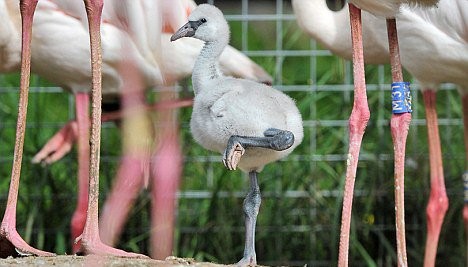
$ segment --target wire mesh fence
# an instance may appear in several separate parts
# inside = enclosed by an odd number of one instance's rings
[[[337,58],[303,33],[297,26],[290,2],[285,0],[257,1],[242,0],[238,1],[206,1],[222,9],[231,26],[231,44],[260,64],[274,77],[274,87],[283,91],[295,99],[303,117],[305,134],[304,142],[286,159],[266,166],[259,176],[263,200],[257,224],[257,257],[260,264],[271,265],[290,265],[331,266],[336,264],[340,223],[342,191],[345,172],[348,146],[347,127],[353,102],[352,67],[350,62]],[[182,109],[179,114],[184,161],[183,177],[179,192],[174,255],[224,263],[236,262],[242,254],[244,238],[242,202],[247,190],[246,175],[238,171],[232,172],[224,169],[220,155],[206,151],[194,142],[189,131],[190,109]],[[76,199],[76,154],[69,155],[54,165],[44,166],[31,164],[30,159],[53,133],[67,121],[74,118],[74,97],[37,76],[31,82],[30,100],[18,219],[20,232],[37,247],[62,253],[70,250],[69,223]],[[388,66],[366,66],[367,87],[371,116],[362,146],[356,180],[350,251],[350,266],[394,266],[396,262],[395,243],[393,180],[393,153],[389,124],[391,114],[390,97],[390,70]],[[444,161],[444,171],[450,204],[442,231],[438,262],[462,267],[466,251],[463,232],[462,209],[463,182],[461,178],[465,162],[460,101],[454,85],[444,84],[438,94],[439,123]],[[409,264],[422,265],[426,230],[425,207],[429,194],[429,171],[426,127],[422,102],[417,83],[413,83],[413,115],[407,147],[406,168],[406,225]],[[18,74],[0,75],[0,162],[2,203],[5,203],[11,165],[16,118]],[[144,253],[148,251],[148,238],[150,234],[150,196],[144,189],[133,209],[118,247]],[[103,123],[101,158],[101,204],[110,189],[119,159],[120,139],[118,128],[112,123]],[[182,81],[178,88],[182,95],[190,86],[190,81]]]

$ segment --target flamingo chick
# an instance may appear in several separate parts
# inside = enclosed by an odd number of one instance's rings
[[[267,163],[275,161],[288,155],[303,139],[303,130],[301,116],[293,100],[281,92],[266,85],[247,80],[223,76],[218,67],[217,62],[223,49],[228,45],[230,33],[228,24],[220,10],[212,5],[201,4],[190,15],[187,23],[183,26],[171,37],[171,42],[183,37],[192,37],[202,40],[205,44],[195,63],[192,78],[195,94],[193,111],[191,119],[191,131],[194,138],[197,142],[207,149],[223,153],[223,163],[229,170],[235,170],[238,165],[241,170],[248,172],[250,177],[250,188],[243,205],[245,216],[246,238],[243,258],[239,261],[239,265],[256,264],[256,258],[254,242],[256,221],[261,201],[260,191],[257,179],[257,174]]]

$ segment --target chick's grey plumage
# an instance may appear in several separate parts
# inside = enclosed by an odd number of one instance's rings
[[[281,92],[266,85],[247,80],[230,77],[226,77],[221,74],[217,65],[217,60],[222,50],[229,43],[229,27],[221,11],[213,6],[205,4],[198,7],[189,17],[189,21],[195,22],[203,19],[207,21],[198,26],[193,37],[203,40],[205,44],[195,64],[192,77],[195,95],[191,124],[192,135],[197,142],[207,149],[223,153],[226,148],[227,141],[232,135],[249,136],[264,136],[264,132],[269,128],[273,128],[290,131],[294,134],[294,144],[289,148],[283,151],[278,151],[262,148],[248,148],[239,163],[239,167],[245,171],[261,170],[265,164],[279,159],[289,154],[302,141],[303,135],[302,118],[293,100]]]
[[[205,44],[195,63],[192,78],[195,95],[191,123],[191,131],[194,138],[197,142],[207,149],[223,153],[223,162],[228,169],[235,169],[237,165],[244,171],[249,172],[250,182],[250,189],[245,199],[244,205],[246,236],[244,255],[237,265],[256,264],[255,244],[255,224],[261,201],[260,190],[257,180],[257,172],[261,170],[265,164],[275,161],[289,154],[303,140],[303,130],[301,116],[293,100],[281,92],[266,85],[247,80],[223,76],[217,65],[218,58],[229,41],[229,27],[221,11],[214,6],[203,4],[197,7],[189,16],[189,22],[183,26],[171,37],[172,41],[185,37],[192,37],[202,40]]]
[[[268,86],[245,80],[228,77],[220,79],[214,79],[206,84],[218,90],[201,91],[195,96],[191,124],[192,135],[197,142],[207,149],[223,153],[229,138],[234,135],[247,136],[264,136],[264,132],[270,128],[292,131],[296,140],[291,147],[282,151],[278,151],[262,148],[248,148],[238,165],[244,171],[260,170],[265,164],[279,159],[287,155],[301,142],[303,134],[301,118],[293,100],[284,94]]]

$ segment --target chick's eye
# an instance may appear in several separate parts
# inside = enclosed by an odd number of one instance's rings
[[[203,23],[206,23],[208,21],[204,18],[203,17],[200,21]]]

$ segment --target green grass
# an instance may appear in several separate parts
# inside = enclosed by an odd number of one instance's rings
[[[259,176],[263,199],[257,225],[257,257],[260,264],[289,265],[332,266],[336,264],[340,224],[343,181],[346,168],[345,160],[338,157],[347,153],[347,125],[326,126],[325,122],[347,121],[352,107],[352,91],[335,91],[333,85],[351,84],[350,63],[332,56],[323,56],[312,59],[308,57],[287,57],[282,59],[281,85],[310,85],[311,90],[287,92],[296,100],[306,124],[304,141],[291,156],[280,162],[268,165]],[[247,187],[246,176],[239,171],[232,172],[225,170],[220,161],[202,161],[202,157],[219,156],[203,149],[193,141],[188,128],[191,110],[187,108],[180,111],[181,138],[185,162],[180,191],[209,191],[213,195],[208,199],[179,199],[174,255],[224,263],[235,263],[242,255],[244,238],[242,202],[233,192],[245,192]],[[39,149],[73,114],[68,93],[30,93],[27,132],[18,207],[18,229],[28,242],[39,248],[60,253],[70,253],[69,223],[76,199],[76,152],[72,153],[51,167],[31,164],[30,159]],[[359,162],[356,180],[350,248],[350,266],[396,266],[392,146],[388,121],[391,116],[389,98],[389,67],[366,66],[367,84],[379,84],[380,71],[385,71],[384,84],[379,90],[367,91],[371,115],[360,154],[367,157]],[[453,89],[438,92],[438,110],[440,118],[459,120],[454,124],[440,126],[445,178],[450,205],[443,227],[436,265],[461,266],[467,256],[461,212],[463,205],[463,185],[461,177],[465,167],[461,105],[457,92]],[[422,266],[426,231],[425,208],[429,194],[429,173],[426,125],[411,125],[408,139],[405,190],[408,257],[409,266]],[[0,176],[1,206],[5,205],[12,159],[16,117],[18,74],[0,76],[0,87],[12,88],[1,92],[0,105]],[[144,191],[137,200],[118,247],[147,254],[150,230],[150,194]],[[116,171],[120,149],[120,135],[114,124],[106,123],[103,130],[101,174],[101,205],[110,189]],[[275,49],[275,23],[266,23],[259,33],[257,24],[251,23],[249,30],[248,50]],[[297,27],[294,22],[284,21],[283,50],[311,50],[311,42]],[[413,120],[424,119],[424,109],[420,92],[412,91],[415,97]],[[254,59],[270,73],[276,73],[275,58],[259,57]],[[241,23],[232,23],[233,45],[241,48],[240,35]],[[35,76],[32,80],[32,86],[46,86],[51,84]],[[313,86],[332,85],[331,90],[312,90]],[[285,194],[290,191],[304,192],[301,196],[291,197]]]

